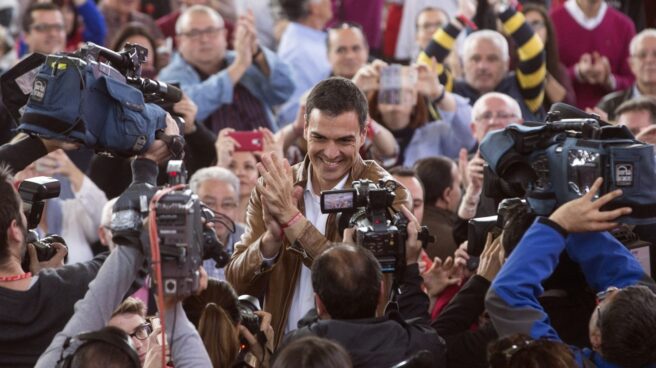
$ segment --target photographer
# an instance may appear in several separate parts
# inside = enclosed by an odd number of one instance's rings
[[[97,330],[103,327],[109,321],[113,311],[120,304],[144,263],[144,255],[140,244],[125,245],[118,243],[116,249],[112,252],[92,283],[82,301],[76,305],[76,312],[66,325],[52,341],[37,363],[37,367],[52,367],[61,358],[64,341],[69,337],[74,336],[83,331]],[[180,302],[174,298],[166,298],[164,318],[166,325],[167,344],[171,349],[171,355],[177,367],[206,367],[211,365],[206,351],[198,334],[185,315]],[[153,180],[157,173],[157,162],[163,162],[170,156],[169,150],[165,143],[159,140],[154,142],[145,154],[137,159],[138,163],[135,167],[140,169],[135,175]],[[174,135],[179,133],[177,126],[169,121],[165,133]],[[126,232],[126,236],[118,237],[116,231],[114,239],[124,239],[134,234]],[[133,233],[140,233],[140,229],[131,229]],[[133,239],[133,243],[141,243],[137,240]],[[201,269],[201,275],[207,276]]]
[[[592,201],[602,184],[602,179],[597,179],[588,193],[561,206],[548,218],[540,217],[528,230],[493,282],[486,298],[486,308],[501,338],[516,333],[523,333],[535,339],[543,338],[561,340],[536,298],[544,291],[539,283],[554,271],[562,251],[566,251],[570,258],[579,264],[589,285],[597,292],[598,304],[590,319],[589,330],[592,349],[573,349],[578,365],[583,366],[591,361],[598,366],[638,367],[656,363],[656,341],[653,337],[656,332],[656,293],[656,285],[643,271],[640,265],[630,252],[609,234],[602,231],[617,227],[616,218],[630,214],[632,208],[624,207],[608,211],[599,211],[602,207],[623,194],[619,189]]]
[[[314,259],[331,246],[333,241],[341,241],[335,214],[322,214],[319,195],[323,190],[350,188],[353,180],[368,179],[374,182],[381,180],[392,180],[391,176],[374,162],[364,161],[358,153],[366,137],[367,103],[365,97],[355,84],[347,79],[336,77],[319,82],[313,89],[307,99],[304,135],[307,141],[307,155],[303,162],[292,167],[276,155],[264,154],[258,166],[261,177],[252,193],[247,213],[248,229],[236,245],[234,253],[225,271],[226,277],[239,294],[264,295],[264,309],[273,315],[272,325],[278,342],[284,332],[296,329],[297,323],[314,305],[310,268]],[[407,202],[408,192],[400,185],[395,191],[396,196],[392,206],[397,208]]]
[[[421,243],[418,239],[420,225],[408,209],[402,207],[403,214],[410,220],[407,228],[408,234],[406,244],[406,268],[401,281],[401,292],[398,302],[400,311],[392,311],[383,316],[376,317],[377,306],[385,301],[382,272],[380,264],[370,251],[360,246],[343,244],[333,246],[316,258],[312,266],[312,282],[319,320],[289,334],[285,339],[284,345],[305,336],[312,335],[330,339],[339,343],[350,353],[354,367],[388,367],[408,358],[422,350],[429,350],[432,354],[434,367],[445,367],[445,349],[444,342],[428,324],[428,299],[421,289],[422,280],[419,274],[417,262],[421,249]],[[344,239],[350,238],[353,230],[346,229]]]
[[[66,251],[62,245],[55,243],[57,253],[53,258],[39,265],[32,245],[26,245],[27,221],[23,211],[23,204],[13,185],[7,167],[0,169],[0,199],[2,203],[0,215],[0,273],[0,366],[25,367],[32,367],[55,334],[63,328],[66,322],[73,314],[73,304],[83,297],[91,280],[95,277],[106,255],[101,255],[90,261],[57,268],[51,268],[62,264]],[[30,272],[24,274],[21,265],[28,250],[30,254]]]

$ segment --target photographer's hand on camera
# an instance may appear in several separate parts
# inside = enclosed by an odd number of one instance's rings
[[[29,268],[32,275],[37,275],[41,269],[48,268],[56,268],[60,267],[64,265],[64,260],[67,254],[67,250],[66,246],[60,243],[51,243],[50,246],[54,248],[56,252],[54,256],[48,260],[39,263],[36,250],[33,244],[29,243],[31,244],[27,244],[27,251],[29,255],[30,265],[29,263]]]
[[[631,207],[624,207],[609,211],[601,211],[600,208],[623,194],[620,189],[606,194],[598,199],[593,201],[594,197],[601,187],[603,180],[602,178],[598,178],[591,187],[588,193],[579,198],[566,203],[557,209],[549,218],[568,233],[605,231],[610,230],[618,226],[618,223],[614,221],[621,216],[631,214]]]
[[[476,273],[480,276],[491,282],[492,282],[498,272],[503,264],[504,260],[504,249],[501,244],[502,234],[494,239],[492,234],[488,233],[485,247],[480,256],[479,265]]]
[[[184,119],[184,135],[193,134],[197,129],[195,121],[198,109],[197,105],[186,95],[184,93],[181,100],[173,105],[173,111],[179,115]]]
[[[144,154],[139,157],[151,160],[157,163],[157,164],[161,164],[171,158],[172,153],[169,149],[168,145],[164,141],[157,139],[152,144]],[[176,136],[180,134],[180,132],[177,124],[171,115],[167,113],[166,118],[166,127],[164,133],[169,136]]]
[[[407,231],[408,233],[406,241],[406,265],[411,265],[417,263],[422,249],[422,244],[418,237],[421,230],[421,226],[418,221],[412,213],[405,205],[401,205],[401,210],[402,212],[408,220]]]
[[[262,246],[261,253],[268,258],[275,256],[279,250],[282,230],[289,231],[299,230],[299,226],[302,227],[302,216],[297,207],[298,200],[302,195],[303,191],[302,187],[294,187],[291,167],[287,161],[272,153],[262,154],[262,161],[256,165],[263,180],[258,181],[257,186],[263,206],[267,211],[265,218],[267,225],[267,233],[264,234]]]
[[[269,360],[273,351],[274,331],[271,325],[272,316],[270,313],[263,311],[254,311],[255,314],[260,317],[261,321],[260,328],[260,333],[263,334],[264,338],[255,336],[243,325],[239,325],[239,334],[244,337],[250,346],[250,353],[254,355],[256,361],[254,367],[269,367]]]

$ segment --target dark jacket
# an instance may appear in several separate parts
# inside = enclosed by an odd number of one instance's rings
[[[402,291],[398,301],[399,305],[399,312],[390,312],[383,317],[357,320],[320,320],[292,332],[285,337],[283,345],[305,336],[316,336],[332,340],[343,346],[350,354],[354,367],[364,367],[381,368],[390,367],[412,356],[422,350],[429,350],[433,355],[433,367],[446,367],[445,358],[445,347],[444,340],[428,325],[428,298],[420,289],[422,281],[416,263],[406,269]]]
[[[624,90],[612,92],[604,96],[601,100],[596,106],[608,114],[608,120],[613,121],[616,119],[615,110],[624,102],[633,98],[635,85],[634,85],[629,88]]]
[[[87,262],[68,265],[55,269],[45,269],[40,272],[36,281],[27,291],[18,291],[0,287],[0,367],[33,367],[36,363],[38,358],[46,349],[56,334],[62,330],[74,312],[74,304],[85,296],[89,284],[95,277],[108,253],[104,253]]]
[[[447,366],[456,368],[460,367],[467,368],[487,368],[487,345],[498,337],[497,333],[491,323],[487,323],[474,331],[470,330],[471,324],[479,322],[479,317],[484,311],[484,299],[490,285],[489,281],[478,275],[473,275],[440,314],[432,324],[437,333],[445,339],[447,348]]]

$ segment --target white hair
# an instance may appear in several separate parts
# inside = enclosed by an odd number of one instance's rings
[[[208,180],[216,180],[224,182],[232,186],[236,193],[239,194],[239,180],[235,174],[226,168],[214,166],[215,167],[208,167],[200,169],[193,174],[189,182],[189,186],[193,193],[198,193],[199,188],[202,183]]]
[[[488,92],[480,97],[474,104],[471,111],[472,117],[480,115],[479,110],[483,109],[485,101],[491,98],[497,98],[503,100],[510,109],[516,114],[518,118],[522,118],[522,113],[521,108],[518,102],[510,96],[506,94],[497,92]]]
[[[629,48],[630,48],[630,55],[633,56],[636,54],[640,43],[646,38],[651,37],[656,38],[656,29],[652,28],[647,28],[649,29],[645,29],[639,33],[631,40]]]
[[[465,38],[463,45],[463,58],[469,54],[470,50],[479,40],[484,39],[489,41],[493,43],[500,52],[502,60],[505,62],[509,61],[509,48],[508,43],[504,36],[500,33],[496,31],[490,30],[481,30],[472,33]]]
[[[175,27],[176,34],[180,35],[183,31],[183,29],[189,21],[189,17],[193,14],[204,14],[210,17],[213,21],[218,27],[224,27],[224,23],[223,19],[219,13],[215,10],[210,7],[203,5],[193,5],[183,11],[176,22]]]

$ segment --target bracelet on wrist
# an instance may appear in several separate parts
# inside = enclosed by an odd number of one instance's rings
[[[439,105],[442,102],[446,95],[446,87],[443,86],[443,87],[442,91],[439,96],[432,101],[433,105],[435,106]]]

